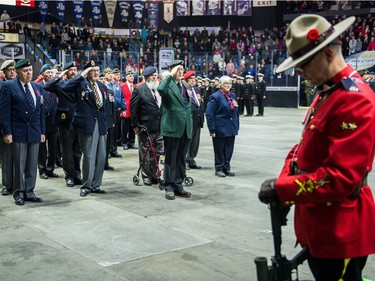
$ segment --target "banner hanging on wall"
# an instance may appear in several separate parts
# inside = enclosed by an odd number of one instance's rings
[[[237,15],[240,16],[250,16],[252,15],[252,11],[251,0],[237,0]]]
[[[159,3],[156,1],[152,1],[148,2],[147,16],[147,20],[150,27],[157,29],[158,29],[158,17]]]
[[[63,22],[64,21],[65,9],[65,1],[63,0],[57,0],[56,3],[56,8],[59,20],[61,21],[59,22]]]
[[[234,15],[235,15],[235,1],[233,0],[224,0],[223,3],[223,15],[229,16]]]
[[[101,2],[103,1],[99,0],[91,0],[91,5],[93,17],[93,21],[95,25],[97,24],[99,17],[99,16],[101,12]]]
[[[104,1],[105,6],[108,20],[109,26],[111,28],[113,27],[114,15],[115,15],[116,5],[117,2],[114,0],[106,0],[108,1]]]
[[[176,16],[190,16],[190,0],[177,0],[176,3]]]
[[[74,0],[73,2],[73,6],[76,20],[76,24],[79,25],[81,22],[83,11],[83,0]]]
[[[133,8],[134,12],[135,22],[139,24],[142,24],[143,20],[143,12],[145,4],[143,2],[139,1],[134,1],[133,4]]]
[[[208,0],[207,15],[221,15],[221,1],[219,0]]]
[[[206,15],[206,2],[201,0],[192,0],[192,16],[199,16]]]
[[[163,3],[164,5],[164,15],[163,17],[166,22],[169,23],[172,21],[173,21],[174,17],[173,8],[173,2],[165,2]]]
[[[40,1],[38,5],[39,10],[41,17],[41,21],[45,23],[46,22],[46,18],[48,7],[48,1],[46,0],[42,1]]]
[[[126,23],[128,21],[129,13],[130,3],[127,1],[120,1],[119,4],[121,19],[123,23]]]

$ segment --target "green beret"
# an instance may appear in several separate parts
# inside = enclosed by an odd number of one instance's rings
[[[178,65],[182,65],[183,63],[183,61],[181,60],[176,60],[172,61],[172,62],[169,67],[170,68],[172,68]]]
[[[20,68],[32,66],[32,65],[29,59],[22,59],[18,61],[15,65],[15,69],[20,69]]]
[[[112,69],[110,67],[106,67],[104,71],[104,73],[112,73]]]
[[[63,70],[62,69],[61,65],[58,64],[53,67],[53,68],[59,71]]]
[[[117,74],[121,72],[120,71],[118,68],[114,68],[112,71],[113,74]]]

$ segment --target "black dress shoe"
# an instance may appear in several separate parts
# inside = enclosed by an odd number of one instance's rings
[[[58,178],[59,176],[59,175],[53,172],[48,172],[46,173],[48,177],[53,178]]]
[[[224,172],[226,176],[230,176],[231,177],[235,176],[235,173],[230,171],[226,171]]]
[[[55,165],[58,167],[62,167],[63,165],[62,166],[62,161],[60,160],[56,160]]]
[[[19,198],[15,199],[15,204],[18,205],[24,205],[25,203],[24,199],[22,198]]]
[[[90,192],[90,190],[86,188],[82,188],[80,192],[80,196],[83,197],[87,196]]]
[[[92,191],[89,192],[93,193],[106,194],[106,191],[102,189],[101,189],[98,187],[95,188],[90,190]]]
[[[67,179],[66,180],[66,186],[70,187],[74,187],[75,185],[75,183],[73,179],[69,178]]]
[[[173,191],[166,191],[165,196],[166,199],[169,200],[173,200],[175,199],[175,195]]]
[[[36,196],[28,198],[25,198],[25,201],[28,201],[36,203],[41,203],[43,201],[42,198],[40,198]]]
[[[122,155],[118,153],[111,153],[111,155],[110,153],[111,157],[118,158],[122,158]]]
[[[186,191],[183,189],[182,190],[176,191],[175,192],[175,196],[183,197],[188,198],[192,197],[191,196],[191,193]]]
[[[74,184],[77,185],[82,185],[83,183],[81,178],[76,177],[74,180]]]
[[[191,165],[190,168],[193,169],[201,169],[201,166],[195,165]]]
[[[159,183],[158,179],[151,179],[151,184],[159,184]]]
[[[40,178],[43,179],[48,179],[48,175],[46,173],[42,173],[41,175],[40,173]]]
[[[190,170],[190,166],[188,165],[185,166],[186,170]]]
[[[1,195],[6,196],[11,194],[11,190],[9,188],[5,187],[3,187],[1,191]]]
[[[115,170],[113,166],[107,165],[104,167],[104,170],[108,170],[113,171]]]
[[[221,177],[226,177],[225,173],[222,171],[216,171],[215,174],[216,176]]]
[[[123,148],[124,150],[128,150],[129,149],[128,145],[124,145]]]
[[[152,184],[152,182],[148,179],[150,178],[144,178],[143,181],[144,185],[149,186],[153,185]]]

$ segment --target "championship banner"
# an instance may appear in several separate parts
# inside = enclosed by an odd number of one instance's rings
[[[177,0],[176,3],[176,16],[190,16],[190,0]]]
[[[149,3],[148,1],[147,18],[147,22],[148,22],[150,27],[157,29],[158,29],[158,13],[159,3],[156,1],[150,1]]]
[[[93,21],[96,26],[96,24],[99,18],[99,16],[101,12],[101,2],[103,1],[99,0],[91,0],[91,5],[93,17]]]
[[[108,20],[109,26],[111,28],[113,27],[114,15],[115,15],[116,5],[117,2],[114,0],[106,0],[108,1],[104,1],[105,6]]]
[[[221,15],[221,1],[219,0],[208,0],[207,15]]]
[[[192,0],[192,16],[199,16],[206,15],[206,2],[203,0]]]
[[[0,41],[3,42],[11,42],[18,43],[20,41],[19,34],[17,33],[0,33]]]
[[[144,2],[138,1],[134,1],[133,4],[133,8],[135,20],[136,23],[142,23],[143,21],[143,11],[145,6]]]
[[[73,6],[76,20],[76,24],[79,25],[81,22],[83,11],[83,0],[74,0],[73,2]]]
[[[46,18],[48,7],[48,0],[43,0],[45,1],[40,1],[38,5],[39,10],[41,17],[42,22],[46,23]]]
[[[0,43],[0,59],[6,59],[4,60],[13,59],[20,59],[25,58],[25,44],[21,43],[16,44],[14,43]]]
[[[235,15],[235,1],[233,0],[224,0],[223,3],[223,15],[229,16],[234,15]]]
[[[266,7],[277,6],[277,0],[266,0],[268,1],[262,0],[253,0],[253,7]]]
[[[166,22],[169,23],[174,19],[173,8],[173,2],[169,3],[164,2],[163,4],[164,6],[164,13],[163,17]]]
[[[237,0],[237,15],[240,16],[250,16],[252,15],[252,11],[251,0]]]
[[[57,0],[56,3],[56,8],[59,20],[61,21],[59,22],[63,22],[64,21],[65,7],[65,1],[63,0]]]
[[[119,1],[119,5],[121,18],[123,23],[127,22],[128,21],[129,13],[130,3],[127,1]]]

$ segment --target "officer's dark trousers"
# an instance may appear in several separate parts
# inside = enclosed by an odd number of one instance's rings
[[[225,172],[230,171],[230,162],[233,154],[234,146],[235,136],[230,136],[232,137],[216,137],[212,138],[213,142],[214,153],[215,161],[215,171],[221,171]]]
[[[308,258],[308,263],[316,281],[331,281],[335,280],[352,281],[362,281],[362,271],[365,265],[367,260],[367,256],[365,257],[353,258],[348,260],[342,259],[323,259],[311,257]]]

